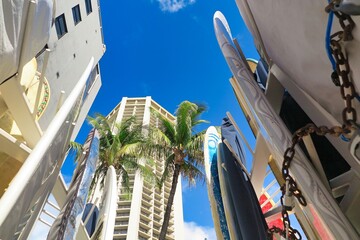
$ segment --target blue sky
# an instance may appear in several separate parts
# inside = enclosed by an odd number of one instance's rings
[[[185,100],[206,103],[209,110],[203,115],[203,119],[210,121],[212,125],[219,125],[226,112],[230,111],[245,130],[245,134],[250,136],[250,132],[240,110],[229,82],[231,73],[223,57],[215,37],[212,18],[215,11],[219,10],[226,16],[233,34],[239,41],[247,57],[258,59],[252,39],[242,20],[234,0],[133,0],[123,0],[119,1],[101,1],[101,10],[106,52],[100,63],[103,85],[90,111],[90,115],[101,113],[105,115],[111,111],[123,97],[140,97],[151,96],[157,102],[173,114],[179,103]],[[194,188],[187,188],[184,183],[183,190],[184,220],[188,230],[211,232],[213,226],[205,184],[200,183]],[[76,141],[82,143],[85,139],[90,127],[85,123]],[[73,170],[73,162],[67,161],[64,165],[62,171],[65,176],[70,176]],[[203,125],[204,129],[211,125]],[[209,235],[208,240],[214,238]]]

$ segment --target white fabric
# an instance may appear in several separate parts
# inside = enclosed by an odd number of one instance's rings
[[[23,42],[29,4],[29,1],[19,0],[2,0],[0,3],[0,84],[5,80],[17,72],[21,54],[25,63],[31,60],[46,44],[49,38],[53,12],[53,0],[37,0],[36,3],[35,12],[32,24],[30,24],[31,32],[28,41],[25,43],[27,47],[23,54],[21,53],[21,49]]]
[[[332,68],[325,49],[325,35],[328,19],[328,15],[324,10],[328,1],[321,1],[307,0],[295,1],[261,0],[253,1],[247,0],[249,5],[267,52],[272,61],[277,65],[295,81],[299,87],[304,90],[341,123],[342,122],[341,113],[344,107],[344,103],[340,95],[340,89],[333,84],[330,76]],[[349,55],[349,61],[352,71],[351,75],[356,88],[360,90],[360,68],[358,67],[360,62],[360,46],[359,42],[360,36],[360,19],[357,15],[351,18],[355,21],[356,25],[353,31],[354,40],[346,43],[346,50]],[[245,22],[256,39],[256,35],[254,27],[251,23],[249,15],[245,7],[245,0],[236,0],[238,6]],[[334,15],[333,33],[341,29],[338,23],[338,19]],[[359,109],[359,105],[356,100],[357,110]]]

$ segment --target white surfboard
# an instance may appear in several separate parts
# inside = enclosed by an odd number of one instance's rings
[[[95,231],[91,239],[98,239],[102,240],[113,239],[113,236],[115,223],[117,204],[117,184],[116,173],[114,167],[110,166],[107,172],[106,176],[106,180],[104,188],[102,204],[102,208],[100,209],[99,218]]]
[[[215,230],[216,231],[217,239],[230,239],[224,211],[219,182],[217,166],[217,147],[220,141],[221,142],[219,134],[214,126],[210,126],[206,132],[204,143],[204,161],[206,177],[207,188]]]

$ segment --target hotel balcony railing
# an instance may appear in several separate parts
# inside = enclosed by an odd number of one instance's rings
[[[160,228],[156,229],[158,228],[153,228],[153,233],[158,234],[160,234]]]
[[[154,216],[156,216],[160,218],[162,217],[162,213],[163,212],[154,210]]]
[[[153,190],[152,192],[151,186],[150,188],[149,185],[146,184],[146,187],[145,185],[145,183],[143,187],[143,192],[146,192],[148,194],[152,194]]]
[[[162,222],[162,218],[157,218],[159,217],[154,216],[154,221],[153,222],[154,224],[152,225],[156,225],[161,226]]]
[[[130,209],[131,207],[131,205],[119,205],[118,203],[118,209]]]
[[[174,240],[174,239],[173,235],[169,236],[168,234],[165,239],[168,240]]]
[[[173,184],[171,182],[167,180],[167,182],[166,180],[164,185],[169,188],[171,188],[171,184]]]
[[[156,231],[160,231],[161,227],[161,225],[155,226],[157,225],[153,225],[153,229],[158,230]]]
[[[139,228],[145,230],[148,235],[149,233],[149,229],[150,231],[151,227],[149,223],[147,224],[143,222],[140,221],[139,226]]]
[[[160,205],[154,205],[154,211],[161,212],[162,212],[162,206]]]
[[[114,222],[116,223],[115,224],[116,226],[114,227],[119,226],[127,226],[128,225],[128,221],[123,221],[119,220],[121,221],[118,220]]]
[[[153,201],[147,201],[144,199],[142,199],[142,205],[146,207],[148,208],[146,209],[151,209],[152,205],[153,205],[152,202]]]
[[[160,205],[163,203],[163,200],[160,196],[156,195],[154,199],[155,200],[155,204]]]
[[[147,213],[145,214],[151,215],[151,208],[143,206],[142,204],[141,206],[142,212]]]
[[[143,212],[143,210],[140,215],[140,218],[150,222],[152,219],[151,220],[151,215]]]
[[[115,229],[114,232],[114,234],[121,234],[122,235],[127,234],[127,230],[119,230]]]
[[[143,200],[145,200],[150,203],[151,201],[152,203],[153,197],[152,199],[152,194],[150,194],[143,192],[142,196]]]
[[[147,235],[149,235],[149,230],[142,227],[139,227],[139,231],[146,234]]]
[[[130,215],[130,213],[119,213],[115,216],[117,216],[117,218],[125,217],[129,217]]]

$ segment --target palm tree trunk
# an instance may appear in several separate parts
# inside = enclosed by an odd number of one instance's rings
[[[179,164],[175,164],[175,169],[174,171],[172,183],[170,193],[167,204],[165,212],[162,226],[159,238],[159,240],[165,240],[166,235],[169,223],[171,211],[171,208],[173,204],[174,197],[176,190],[177,184],[181,166]]]

